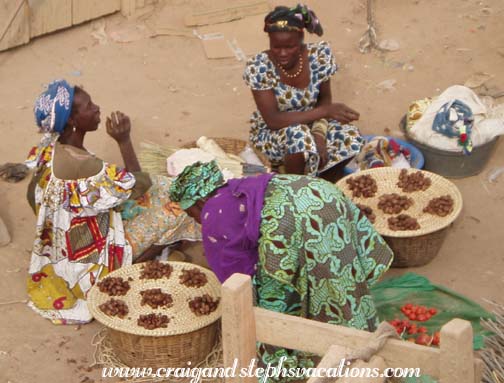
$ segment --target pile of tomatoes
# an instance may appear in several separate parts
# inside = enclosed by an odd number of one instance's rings
[[[411,323],[410,321],[426,322],[433,316],[437,314],[437,310],[434,308],[428,308],[424,306],[414,305],[409,303],[401,307],[401,312],[410,319],[408,320],[395,319],[389,322],[394,326],[398,334],[407,339],[407,341],[422,345],[432,346],[438,346],[440,342],[440,333],[436,332],[432,335],[429,334],[427,328],[423,326],[419,326],[415,323]]]
[[[414,320],[422,322],[428,321],[431,317],[437,314],[437,310],[434,308],[428,308],[425,306],[417,305],[419,306],[409,303],[401,307],[401,311],[411,320]]]

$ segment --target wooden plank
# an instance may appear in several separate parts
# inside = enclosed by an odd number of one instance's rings
[[[317,369],[327,369],[331,368],[338,367],[342,361],[350,351],[349,349],[339,346],[335,345],[331,345],[317,366]],[[306,383],[321,383],[325,381],[325,379],[317,377],[310,377]]]
[[[37,36],[52,32],[72,25],[72,2],[67,0],[28,0],[29,2],[31,12],[30,19],[30,33],[31,37]]]
[[[11,239],[11,238],[8,231],[6,226],[2,218],[0,216],[0,247],[4,246],[10,243]]]
[[[136,5],[136,0],[121,0],[121,12],[123,15],[128,17],[129,16],[133,15],[135,13]]]
[[[440,362],[441,368],[439,378],[439,383],[449,383],[453,382],[462,383],[473,383],[475,378],[475,368],[473,346],[473,330],[470,322],[460,319],[453,319],[441,328],[440,335]]]
[[[11,1],[13,0],[0,0],[0,51],[8,49],[29,42],[30,38],[29,9],[28,5],[25,0]]]
[[[386,381],[386,377],[380,376],[384,371],[387,367],[384,359],[378,356],[373,356],[368,363],[362,361],[358,361],[349,366],[349,376],[338,379],[337,383],[383,383]],[[351,370],[364,375],[352,375]],[[373,372],[379,371],[379,375],[374,377],[373,373]]]
[[[109,14],[119,11],[121,8],[121,0],[72,0],[72,22],[74,25]]]
[[[481,359],[477,358],[475,358],[475,371],[474,376],[475,374],[474,382],[476,383],[480,383],[482,382],[485,368],[485,364]]]
[[[187,15],[185,18],[185,26],[199,26],[212,24],[223,23],[243,18],[247,16],[260,14],[264,16],[270,11],[270,7],[267,1],[258,1],[231,7],[218,9],[208,10]]]
[[[222,335],[224,367],[232,367],[236,364],[236,371],[249,366],[252,360],[256,359],[256,335],[254,319],[251,277],[241,274],[234,274],[222,285]],[[244,382],[257,383],[257,378],[251,377],[240,377],[237,373],[235,377],[226,378],[226,383],[233,382]]]
[[[333,325],[278,313],[259,308],[254,308],[257,339],[259,341],[278,346],[310,352],[320,355],[324,355],[332,344],[353,349],[358,349],[364,347],[372,335],[368,332],[341,326]],[[422,373],[437,377],[440,371],[440,349],[418,345],[400,340],[390,339],[377,354],[384,359],[389,367],[420,368]]]

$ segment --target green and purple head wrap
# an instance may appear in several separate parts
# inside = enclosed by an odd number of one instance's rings
[[[186,210],[195,204],[199,200],[206,197],[225,183],[223,176],[215,160],[207,163],[197,162],[192,165],[186,167],[173,181],[169,189],[170,199],[175,202],[178,202],[182,209]]]

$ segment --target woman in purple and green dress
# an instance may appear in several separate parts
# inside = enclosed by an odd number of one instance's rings
[[[297,175],[276,175],[270,174],[224,181],[216,162],[204,163],[197,163],[186,168],[171,184],[170,199],[179,203],[181,208],[202,225],[202,238],[207,262],[222,283],[235,272],[252,276],[257,305],[266,309],[319,321],[372,331],[376,328],[378,320],[374,303],[370,293],[370,286],[376,282],[390,266],[393,256],[390,249],[359,209],[332,184],[319,178]],[[261,344],[258,351],[262,363],[275,365],[281,357],[287,357],[283,367],[313,367],[312,359],[303,353]]]
[[[304,44],[304,30],[321,36],[323,32],[321,25],[314,13],[305,6],[299,5],[293,8],[278,7],[265,17],[264,31],[269,35],[270,49],[253,57],[247,63],[243,78],[251,89],[257,108],[251,119],[250,139],[253,145],[267,156],[273,164],[284,163],[286,173],[295,174],[319,175],[328,180],[335,181],[341,174],[346,163],[360,151],[363,141],[358,129],[349,123],[359,118],[359,113],[341,103],[333,103],[332,99],[330,78],[338,70],[328,43],[324,42]]]

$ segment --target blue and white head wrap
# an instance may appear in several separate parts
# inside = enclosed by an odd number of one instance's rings
[[[62,133],[67,123],[71,113],[74,93],[74,87],[69,85],[65,80],[57,80],[48,85],[48,89],[38,97],[35,103],[34,112],[37,125],[42,133]]]
[[[434,119],[432,128],[433,130],[450,138],[458,138],[458,144],[462,147],[464,154],[470,154],[473,148],[472,146],[471,135],[474,122],[474,117],[471,108],[463,102],[457,99],[456,99],[444,104],[437,113]]]
[[[71,113],[74,94],[74,87],[69,85],[65,80],[56,80],[48,85],[47,89],[36,99],[34,109],[35,120],[43,136],[37,147],[32,149],[32,152],[25,163],[29,168],[35,168],[40,165],[45,149],[53,145],[65,128]]]

